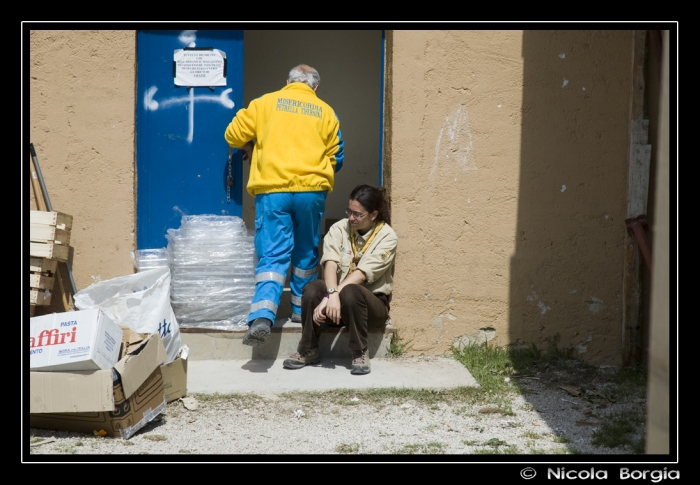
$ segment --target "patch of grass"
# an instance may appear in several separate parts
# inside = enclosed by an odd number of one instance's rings
[[[30,439],[30,443],[36,443],[44,440],[47,438],[41,437],[33,437]]]
[[[558,443],[570,443],[571,441],[571,440],[563,436],[556,436],[553,438],[553,442]]]
[[[482,443],[482,446],[495,446],[493,447],[504,446],[508,443],[498,438],[492,438]]]
[[[412,348],[412,340],[407,341],[403,341],[401,337],[398,328],[392,334],[387,349],[389,356],[396,357],[403,355]]]
[[[77,441],[75,444],[75,446],[84,446],[84,443],[81,441]]]
[[[641,399],[646,398],[646,394],[648,370],[646,366],[639,366],[619,368],[612,377],[612,382],[614,385],[614,394],[624,399]]]
[[[554,455],[569,454],[573,454],[566,448],[552,448],[548,449],[532,447],[528,451],[529,454],[546,455]]]
[[[134,442],[126,440],[123,440],[122,443],[122,445],[127,446],[134,446],[135,444]]]
[[[166,441],[168,438],[164,435],[144,435],[144,439],[146,439],[152,441]]]
[[[463,440],[462,443],[468,446],[475,446],[479,445],[479,442],[476,440]]]
[[[474,454],[520,454],[519,449],[514,445],[506,445],[508,446],[496,447],[486,447],[478,448],[474,450]]]
[[[479,408],[479,413],[482,414],[492,414],[499,413],[501,409],[497,406],[487,406],[480,409]]]
[[[430,406],[442,404],[475,404],[484,400],[481,390],[473,387],[459,387],[452,389],[423,389],[401,388],[373,388],[357,390],[347,389],[342,389],[320,392],[311,391],[288,393],[284,393],[279,396],[289,402],[314,404],[320,400],[328,400],[332,403],[341,406],[361,404],[371,405],[383,408],[388,404],[399,405],[409,402]],[[350,401],[354,397],[358,397],[360,401]]]
[[[360,445],[356,443],[346,443],[336,446],[335,450],[337,453],[344,454],[349,454],[358,453],[360,448]]]
[[[194,398],[201,403],[235,403],[239,406],[239,409],[255,406],[265,401],[263,398],[255,394],[249,393],[238,393],[222,394],[218,393],[210,394],[203,394],[197,393],[189,396]],[[178,401],[173,401],[173,403],[178,404]]]
[[[505,382],[504,377],[512,375],[513,371],[513,363],[510,358],[508,350],[502,347],[490,345],[487,343],[469,345],[454,351],[455,358],[468,368],[470,372],[480,385],[482,392],[491,392],[500,394],[506,392],[514,390],[513,385],[509,382]]]
[[[72,446],[68,444],[60,444],[56,445],[55,449],[63,453],[76,454],[77,450]]]
[[[596,446],[603,446],[609,448],[614,448],[620,446],[629,446],[636,450],[644,450],[644,438],[638,438],[637,433],[640,428],[643,429],[645,422],[644,412],[637,410],[628,410],[626,411],[616,411],[609,414],[604,417],[604,421],[601,427],[593,432],[591,436],[591,443]],[[642,444],[638,443],[642,440]]]
[[[499,411],[503,416],[513,416],[516,414],[515,413],[512,408],[512,403],[508,400],[502,400],[499,404],[498,403]]]
[[[437,442],[429,442],[431,443],[419,444],[414,444],[406,445],[394,451],[393,454],[444,454],[445,444]]]
[[[526,430],[521,436],[526,438],[535,440],[537,439],[541,439],[542,437],[541,435],[530,430]]]

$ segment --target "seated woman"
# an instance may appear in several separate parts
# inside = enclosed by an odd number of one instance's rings
[[[394,265],[397,243],[396,232],[388,225],[385,189],[361,184],[351,191],[346,219],[340,220],[331,227],[324,239],[323,253],[320,263],[323,268],[324,279],[309,282],[303,290],[301,306],[302,334],[296,353],[282,363],[285,368],[296,369],[321,361],[318,346],[321,324],[325,322],[340,326],[347,326],[349,331],[349,346],[353,357],[351,374],[368,374],[371,370],[367,346],[368,328],[384,325],[388,319],[393,282]]]

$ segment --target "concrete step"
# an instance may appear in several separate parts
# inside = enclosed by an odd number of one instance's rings
[[[301,336],[301,324],[292,322],[289,317],[278,317],[271,330],[271,334],[264,344],[254,347],[243,345],[242,340],[247,330],[244,326],[238,330],[220,330],[189,328],[180,328],[181,342],[189,348],[188,360],[238,360],[245,359],[266,360],[285,359],[295,352]],[[319,345],[320,354],[325,358],[347,358],[351,356],[349,346],[349,335],[346,327],[323,327]],[[368,340],[368,347],[370,358],[384,357],[391,354],[388,349],[394,329],[388,320],[386,327],[369,329]]]

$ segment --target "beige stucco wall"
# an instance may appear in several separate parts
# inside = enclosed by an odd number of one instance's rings
[[[485,337],[500,345],[513,343],[547,348],[548,339],[559,338],[559,347],[576,347],[578,356],[595,363],[620,364],[621,300],[628,135],[631,32],[595,31],[395,31],[386,38],[389,61],[386,158],[391,167],[386,173],[392,199],[392,224],[399,238],[392,317],[405,339],[413,339],[413,353],[444,353],[456,342]]]
[[[631,31],[396,31],[387,33],[384,177],[392,198],[392,224],[399,237],[392,319],[404,338],[413,340],[413,353],[440,354],[470,335],[500,344],[547,345],[547,340],[559,335],[559,347],[575,346],[579,356],[595,363],[620,364],[624,223],[627,171]],[[78,288],[133,271],[135,212],[134,132],[136,44],[134,31],[33,31],[30,36],[30,130],[54,209],[74,216],[71,246],[75,248],[72,271]]]
[[[29,135],[37,153],[37,157],[53,210],[74,216],[71,234],[72,270],[77,290],[99,281],[134,272],[133,253],[135,249],[135,173],[134,169],[135,83],[135,31],[60,31],[39,30],[29,32],[29,54]],[[31,207],[35,208],[32,189],[28,187]]]

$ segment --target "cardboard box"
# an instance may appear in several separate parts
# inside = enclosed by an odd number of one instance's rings
[[[174,361],[160,366],[161,371],[163,378],[164,389],[167,402],[171,402],[187,395],[187,359],[189,350],[187,346],[183,345]],[[148,337],[148,334],[143,334],[135,332],[128,327],[121,327],[123,331],[122,348],[120,356],[123,356],[129,349],[138,344]]]
[[[153,334],[134,347],[110,370],[70,372],[30,372],[30,427],[91,433],[103,430],[109,435],[128,439],[161,412],[167,406],[160,364],[167,359],[167,354],[159,334]]]
[[[118,361],[123,331],[114,321],[99,308],[89,310],[54,313],[30,318],[30,371],[75,371],[110,370]]]
[[[188,348],[185,344],[178,353],[178,358],[168,364],[164,364],[160,367],[163,378],[165,394],[167,402],[171,402],[187,395],[187,364]]]

